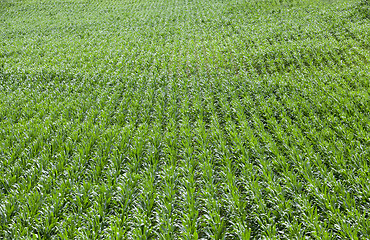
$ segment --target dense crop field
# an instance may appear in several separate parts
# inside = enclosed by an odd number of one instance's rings
[[[15,0],[0,0],[0,239],[302,239],[370,239],[370,2],[366,0],[166,0],[67,0],[63,1]]]

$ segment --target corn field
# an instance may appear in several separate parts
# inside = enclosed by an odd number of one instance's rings
[[[0,5],[0,239],[370,239],[370,4],[368,0],[155,0],[50,0],[1,0]]]

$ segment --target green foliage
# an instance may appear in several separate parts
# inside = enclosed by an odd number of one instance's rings
[[[370,1],[368,0],[363,0],[358,4],[358,8],[357,9],[360,14],[365,18],[370,19]]]
[[[178,0],[52,1],[29,0],[25,1],[4,1],[0,11],[0,239],[366,239],[370,238],[370,114],[370,21],[357,10],[366,8],[369,2],[298,0],[229,1],[215,0],[182,1]]]

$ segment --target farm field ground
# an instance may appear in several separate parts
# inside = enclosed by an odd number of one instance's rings
[[[15,0],[0,0],[0,239],[370,239],[370,2],[366,0],[134,0],[67,0],[63,1]]]

